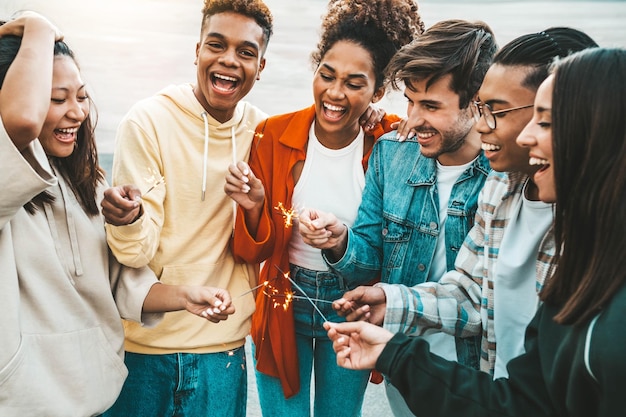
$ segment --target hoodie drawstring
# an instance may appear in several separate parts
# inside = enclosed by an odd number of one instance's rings
[[[232,154],[233,164],[236,165],[237,161],[236,136],[235,138],[235,127],[231,125],[231,132],[232,150]],[[233,230],[234,230],[236,219],[237,210],[237,206],[236,202],[232,199],[233,213]]]
[[[203,118],[205,131],[204,136],[204,142],[203,165],[202,186],[201,199],[203,202],[205,198],[207,175],[208,153],[209,129],[209,125],[206,111],[200,114]]]
[[[205,198],[207,177],[208,157],[209,129],[209,124],[208,117],[206,112],[202,112],[201,115],[203,119],[204,123],[204,141],[203,164],[202,188],[201,199],[203,202]],[[232,161],[235,165],[237,162],[237,152],[236,143],[235,126],[231,126]],[[235,224],[237,208],[236,202],[233,199],[232,203],[233,207],[233,229]]]

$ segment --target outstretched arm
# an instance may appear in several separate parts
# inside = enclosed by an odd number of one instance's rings
[[[204,318],[215,323],[226,319],[235,312],[235,308],[232,302],[230,294],[226,290],[212,287],[179,285],[170,285],[158,283],[152,286],[145,299],[143,307],[143,313],[153,313],[186,310],[191,313]]]
[[[345,368],[356,370],[361,370],[374,369],[377,361],[381,353],[389,340],[393,337],[392,333],[378,326],[361,321],[352,322],[335,323],[327,322],[323,324],[328,333],[329,338],[333,341],[333,348],[337,354],[337,364]]]

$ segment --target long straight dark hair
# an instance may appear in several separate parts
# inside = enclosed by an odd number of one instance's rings
[[[552,115],[554,166],[556,193],[555,217],[556,265],[555,273],[540,296],[544,301],[562,307],[555,319],[559,323],[576,325],[585,323],[602,309],[626,280],[626,118],[626,50],[619,48],[593,48],[575,54],[557,63],[555,69]]]
[[[98,184],[104,181],[104,172],[99,166],[95,138],[95,129],[97,121],[97,114],[93,103],[90,98],[90,113],[78,130],[76,148],[72,154],[64,158],[48,157],[51,163],[68,182],[70,187],[76,196],[83,209],[90,215],[99,215],[99,208],[96,201],[96,191]],[[21,37],[13,36],[5,36],[0,38],[0,87],[4,82],[5,77],[21,46]],[[50,202],[54,200],[51,194],[45,191],[35,197],[23,207],[32,214],[46,202]],[[73,52],[64,41],[56,41],[54,47],[54,56],[66,56],[70,58],[78,65]]]

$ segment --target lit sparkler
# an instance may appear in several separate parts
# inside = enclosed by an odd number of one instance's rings
[[[283,215],[285,228],[291,227],[293,225],[293,221],[298,218],[299,214],[296,208],[286,209],[283,204],[282,202],[278,202],[278,205],[273,208],[277,210]]]
[[[239,298],[256,290],[264,286],[270,285],[269,284],[269,280],[268,282],[267,280],[262,283],[242,293],[238,296],[235,298]]]
[[[308,222],[304,222],[299,216],[299,212],[297,208],[293,206],[290,210],[285,208],[282,202],[278,202],[277,206],[274,207],[275,210],[280,211],[284,219],[284,227],[287,228],[292,227],[296,219],[301,222],[308,226],[309,224]]]
[[[148,193],[161,184],[164,184],[165,182],[164,176],[161,175],[153,169],[149,168],[148,170],[151,175],[150,177],[144,178],[145,181],[152,185],[142,194],[144,195],[148,194]]]
[[[315,303],[302,289],[289,275],[290,274],[283,272],[277,265],[273,265],[284,277],[288,279],[295,288],[302,293],[320,315],[326,323],[328,321],[327,319]],[[293,293],[290,298],[291,299],[293,299]]]
[[[332,301],[322,299],[314,298],[307,298],[306,296],[294,295],[296,294],[290,296],[294,300],[304,300],[308,301],[310,300],[315,302],[322,303],[332,304],[334,302]],[[280,295],[275,295],[278,296]]]

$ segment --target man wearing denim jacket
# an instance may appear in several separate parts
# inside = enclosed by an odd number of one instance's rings
[[[492,30],[484,23],[459,20],[447,20],[435,24],[411,44],[400,50],[389,64],[390,79],[396,89],[402,81],[408,102],[406,125],[417,133],[406,138],[395,131],[380,138],[373,149],[361,204],[353,227],[349,228],[339,222],[334,215],[311,209],[301,210],[299,228],[305,242],[321,249],[327,265],[345,279],[349,286],[368,283],[380,277],[382,282],[411,286],[441,277],[446,271],[454,269],[456,255],[473,223],[478,196],[490,169],[488,162],[483,154],[479,135],[475,130],[470,106],[497,49]],[[434,332],[429,337],[432,352],[478,369],[479,338],[456,339],[443,333]],[[413,415],[395,388],[386,384],[390,407],[396,416]]]

